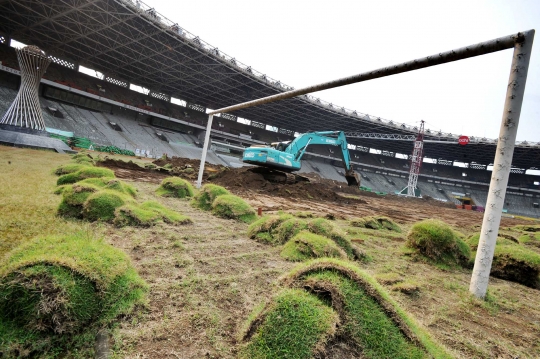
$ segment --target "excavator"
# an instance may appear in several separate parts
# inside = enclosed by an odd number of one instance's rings
[[[290,183],[295,183],[301,181],[308,181],[310,180],[306,177],[291,173],[301,169],[301,159],[310,144],[335,146],[340,148],[343,162],[345,169],[345,177],[349,186],[360,187],[360,179],[358,175],[354,170],[352,165],[345,135],[343,131],[323,131],[319,132],[312,132],[301,134],[292,141],[276,142],[269,145],[254,145],[244,150],[243,157],[243,162],[259,166],[251,170],[260,173],[268,180],[273,182]]]

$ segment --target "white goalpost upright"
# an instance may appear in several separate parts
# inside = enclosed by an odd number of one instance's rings
[[[484,298],[486,294],[493,257],[511,165],[519,120],[535,31],[534,29],[499,38],[403,63],[319,84],[298,89],[226,107],[209,112],[209,117],[197,183],[197,188],[201,186],[212,123],[213,115],[230,112],[324,90],[420,69],[487,54],[507,49],[514,48],[514,51],[500,133],[495,154],[494,165],[482,227],[479,245],[469,289],[471,293],[480,298]]]

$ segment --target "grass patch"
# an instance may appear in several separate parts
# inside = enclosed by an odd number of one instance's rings
[[[281,252],[281,256],[286,259],[292,261],[302,261],[314,258],[328,257],[347,258],[346,254],[335,242],[328,238],[323,236],[311,233],[307,231],[302,231],[288,241]]]
[[[286,220],[279,224],[275,230],[275,234],[273,234],[273,243],[278,244],[283,244],[290,240],[294,236],[300,232],[308,228],[308,224],[305,220],[298,218],[291,218]]]
[[[208,211],[212,210],[212,205],[214,201],[218,196],[225,195],[230,195],[229,191],[223,187],[217,185],[211,184],[205,184],[201,189],[198,194],[194,196],[192,203],[195,207]]]
[[[540,255],[525,247],[515,245],[497,245],[495,251],[490,275],[499,278],[515,282],[534,288],[540,288]]]
[[[313,358],[315,354],[322,349],[327,341],[334,333],[339,319],[336,313],[318,298],[304,291],[298,290],[285,290],[275,297],[273,301],[253,319],[245,338],[250,341],[241,349],[239,357],[249,359],[278,358],[287,358],[304,359]]]
[[[465,241],[473,251],[476,251],[478,247],[480,237],[480,233],[476,233],[468,237]],[[504,237],[498,236],[496,246],[503,245],[515,245],[517,244],[513,241]]]
[[[192,185],[187,181],[178,177],[168,177],[162,181],[160,186],[156,189],[156,194],[160,196],[169,197],[181,198],[192,197],[194,196],[194,189]]]
[[[529,232],[540,232],[540,225],[518,225],[511,228],[512,229],[520,231]]]
[[[346,237],[345,233],[338,228],[331,222],[323,218],[312,219],[308,224],[308,230],[313,233],[321,235],[329,238],[333,240],[337,245],[343,249],[349,258],[353,259],[357,257],[357,253],[353,247],[351,241]]]
[[[88,166],[85,165],[76,163],[67,163],[69,164],[64,164],[58,167],[53,173],[59,176],[67,174],[76,172]]]
[[[169,209],[155,201],[147,201],[140,205],[130,203],[116,209],[113,223],[119,227],[129,226],[144,227],[149,227],[161,222],[179,225],[192,223],[192,220],[186,216]]]
[[[532,232],[528,232],[530,233],[525,233],[521,235],[518,239],[519,243],[520,243],[537,247],[540,247],[540,233],[538,232],[534,233]]]
[[[101,190],[101,191],[91,194],[84,203],[82,214],[85,219],[91,221],[112,221],[115,216],[115,210],[120,207],[132,201],[130,197],[118,192],[110,190]]]
[[[309,219],[318,217],[315,213],[308,211],[299,211],[291,213],[291,214],[296,217],[305,219]]]
[[[419,284],[414,281],[412,281],[406,280],[392,285],[391,289],[394,291],[398,291],[404,294],[409,295],[416,295],[420,292],[420,288]]]
[[[87,224],[76,221],[69,220],[57,215],[58,205],[62,199],[54,194],[57,177],[52,173],[52,169],[56,168],[71,159],[68,155],[55,153],[55,152],[0,146],[0,157],[5,161],[11,161],[10,165],[3,165],[0,174],[1,185],[0,190],[0,258],[7,252],[30,238],[44,234],[65,235],[84,228],[86,230]]]
[[[250,223],[256,220],[256,213],[254,209],[242,199],[239,197],[230,194],[228,195],[221,195],[216,198],[212,204],[212,213],[217,216],[222,218],[233,219],[241,221],[246,223]]]
[[[144,304],[148,288],[145,282],[140,278],[124,253],[101,241],[90,238],[80,232],[72,235],[41,237],[26,242],[9,253],[0,267],[0,350],[7,357],[19,355],[22,351],[40,357],[68,350],[90,331],[93,337],[97,329],[112,322],[117,316],[131,313],[136,306]],[[93,340],[85,345],[92,348]]]
[[[295,288],[303,288],[320,296],[340,314],[341,324],[336,335],[348,342],[353,342],[362,354],[362,358],[451,358],[444,348],[433,340],[426,331],[419,326],[389,295],[374,279],[350,262],[337,259],[326,258],[313,260],[299,265],[281,279],[284,285]]]
[[[100,177],[102,178],[88,178],[76,183],[85,184],[91,184],[95,186],[99,187],[103,189],[108,189],[120,192],[121,193],[129,195],[136,198],[137,192],[136,188],[131,185],[124,182],[116,178]]]
[[[466,243],[458,237],[451,227],[441,221],[429,219],[414,224],[408,234],[407,239],[406,246],[415,250],[420,254],[428,258],[436,263],[440,263],[446,265],[459,265],[464,266],[468,265],[471,252]]]
[[[383,229],[400,233],[402,229],[394,221],[387,217],[381,216],[369,216],[361,218],[350,220],[350,225],[354,227],[366,228],[368,229],[379,230]]]
[[[376,280],[380,283],[386,285],[392,285],[401,282],[403,282],[403,278],[397,273],[391,272],[389,273],[384,273],[375,275]]]
[[[88,178],[94,178],[107,177],[114,178],[115,176],[113,171],[107,168],[95,167],[84,166],[84,167],[75,172],[70,173],[60,176],[57,181],[57,185],[71,184]]]
[[[255,239],[265,243],[270,243],[275,244],[274,236],[277,235],[276,231],[280,224],[289,219],[293,218],[293,216],[289,214],[279,214],[277,215],[267,215],[260,218],[255,221],[249,225],[247,234],[251,239]]]
[[[72,185],[67,185],[63,186],[62,196],[62,200],[59,204],[57,214],[66,218],[73,218],[82,219],[83,215],[83,206],[87,199],[94,193],[100,191],[99,187],[89,184],[76,184]]]

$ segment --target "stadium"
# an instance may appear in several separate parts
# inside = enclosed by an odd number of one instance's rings
[[[51,61],[38,86],[39,103],[48,137],[61,140],[77,151],[87,152],[98,167],[108,168],[150,200],[150,184],[162,181],[178,162],[186,168],[173,173],[193,181],[189,168],[198,168],[207,132],[209,111],[286,92],[294,89],[220,51],[141,1],[124,0],[52,1],[8,0],[0,3],[0,115],[6,113],[20,92],[22,80],[17,50],[28,45],[38,46]],[[386,215],[407,228],[415,221],[439,217],[459,229],[473,224],[478,232],[486,205],[498,139],[470,137],[466,146],[458,144],[461,135],[426,129],[423,133],[423,157],[417,183],[418,199],[398,195],[408,186],[414,142],[422,128],[347,109],[309,94],[214,116],[211,128],[205,181],[210,181],[212,171],[224,171],[219,183],[260,211],[274,215],[295,211],[310,216],[347,220],[352,216]],[[136,314],[115,327],[116,343],[98,343],[97,347],[116,347],[118,357],[215,357],[272,357],[252,353],[264,331],[251,333],[265,325],[278,305],[259,311],[257,321],[239,340],[234,334],[256,303],[257,294],[271,299],[274,290],[267,285],[292,268],[289,263],[266,256],[280,253],[250,239],[237,239],[235,232],[245,232],[243,225],[220,219],[213,227],[174,231],[161,222],[159,230],[145,229],[145,237],[131,229],[112,234],[109,242],[127,252],[154,295],[145,309],[152,315]],[[289,193],[303,188],[263,184],[255,176],[240,178],[250,166],[242,162],[242,154],[247,147],[294,140],[302,133],[331,130],[345,131],[351,162],[361,179],[361,190],[347,190],[341,152],[325,145],[310,145],[303,157],[300,173],[316,183],[346,192],[337,208],[323,199],[326,193],[306,190],[308,203]],[[517,226],[535,226],[540,216],[540,175],[536,175],[540,161],[540,143],[516,142],[503,210],[503,225],[510,232],[499,235],[518,244],[520,236],[538,237],[534,231],[518,232]],[[451,324],[423,323],[428,328],[440,326],[432,335],[449,349],[434,350],[415,329],[400,329],[425,352],[423,357],[493,357],[499,349],[503,355],[536,355],[539,349],[524,343],[534,338],[534,329],[523,328],[524,340],[508,350],[509,337],[492,351],[484,344],[470,344],[468,340],[480,340],[477,328],[468,327],[456,343],[451,344]],[[387,244],[372,241],[370,231],[351,234],[349,240],[358,245],[353,258],[389,257],[404,238],[385,233]],[[440,292],[430,296],[425,282],[425,289],[398,290],[397,302],[417,317],[426,309],[434,319],[433,306],[447,294]],[[362,357],[353,339],[343,340],[338,323],[347,321],[339,310],[340,319],[332,323],[340,335],[329,340],[325,350],[304,357]],[[504,274],[494,281],[501,301],[496,305],[511,314],[503,295],[537,298],[536,283],[510,291]],[[315,275],[291,277],[282,283],[326,293],[326,300],[334,301],[335,284],[317,287]],[[197,227],[197,220],[213,222],[189,206],[175,204],[169,197],[162,203],[190,216]],[[0,356],[40,356],[34,345],[17,352],[0,342]],[[218,227],[226,231],[235,244],[230,248],[217,244],[213,250],[210,232],[219,232]],[[177,324],[160,326],[157,316],[167,317],[166,311],[191,311],[191,315],[171,314]],[[40,149],[40,144],[13,143],[0,133],[0,145]],[[461,288],[467,276],[463,268],[447,286]],[[218,292],[223,305],[216,303],[215,308],[205,302],[209,292]],[[319,262],[311,265],[347,272],[344,266]],[[164,285],[159,284],[169,265],[176,276]],[[378,274],[385,264],[372,259],[375,263],[367,272]],[[415,299],[429,296],[430,310],[423,308]],[[192,253],[170,254],[169,247],[189,249]],[[42,357],[51,357],[58,342],[48,342],[51,346]],[[91,230],[105,237],[114,231],[100,228]],[[420,262],[420,271],[431,271],[429,262]],[[402,281],[387,279],[378,282],[397,286]],[[84,356],[88,347],[72,343]],[[398,267],[408,268],[407,259],[399,259]],[[495,309],[468,303],[488,313]],[[348,212],[347,200],[359,209]],[[111,327],[101,323],[93,333]],[[0,255],[15,247],[5,244]],[[538,320],[540,313],[533,310],[529,314]],[[152,333],[145,331],[144,322],[149,323]],[[138,237],[135,244],[124,236]],[[508,313],[505,320],[519,321]],[[347,258],[347,249],[336,251]],[[406,268],[401,276],[414,275]],[[8,266],[0,274],[7,279]],[[172,282],[182,287],[177,293]],[[145,257],[156,246],[157,252]]]

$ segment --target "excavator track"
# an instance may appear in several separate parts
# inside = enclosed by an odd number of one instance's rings
[[[248,169],[252,172],[261,174],[267,180],[275,183],[292,184],[305,181],[310,182],[309,178],[299,175],[291,173],[265,167],[255,167]]]

